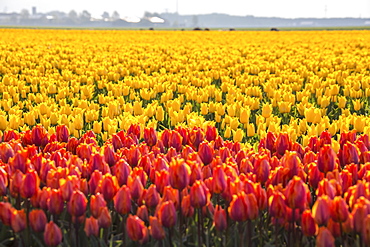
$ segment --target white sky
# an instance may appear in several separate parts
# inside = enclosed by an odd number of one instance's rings
[[[193,14],[222,13],[241,16],[250,15],[268,17],[283,17],[287,18],[310,17],[322,18],[323,17],[355,17],[370,18],[370,0],[289,0],[190,0],[94,0],[0,0],[0,12],[19,12],[23,9],[28,9],[31,13],[31,7],[36,6],[38,12],[46,12],[54,10],[59,10],[67,13],[72,9],[79,13],[85,10],[89,11],[93,16],[99,16],[105,11],[111,14],[116,10],[121,16],[133,16],[142,17],[145,11],[162,13],[167,11],[170,12],[176,12],[178,1],[178,10],[180,15]]]

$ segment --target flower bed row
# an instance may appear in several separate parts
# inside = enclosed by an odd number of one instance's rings
[[[223,140],[215,127],[201,128],[188,128],[178,127],[173,130],[167,129],[159,134],[152,128],[146,128],[141,140],[139,125],[131,125],[128,131],[117,132],[100,147],[92,130],[85,133],[78,139],[69,135],[68,128],[63,125],[57,126],[55,133],[51,135],[40,125],[24,132],[5,131],[0,142],[0,238],[3,245],[34,246],[55,246],[59,244],[77,246],[119,246],[170,246],[262,246],[268,244],[295,246],[328,246],[357,244],[370,245],[370,203],[369,199],[370,159],[370,143],[368,135],[357,135],[354,131],[341,134],[339,152],[333,151],[331,134],[324,132],[318,137],[312,137],[306,147],[291,141],[287,133],[269,134],[259,142],[257,150],[235,142]]]

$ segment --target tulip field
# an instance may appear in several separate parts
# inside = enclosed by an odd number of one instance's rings
[[[277,32],[255,31],[199,31],[163,31],[0,29],[0,246],[123,246],[185,247],[196,246],[238,247],[247,246],[370,246],[370,31],[291,31]]]

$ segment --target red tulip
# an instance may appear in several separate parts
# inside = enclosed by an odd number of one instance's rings
[[[270,168],[269,159],[267,155],[262,155],[264,156],[257,156],[256,162],[254,164],[254,174],[256,174],[257,183],[258,182],[259,182],[263,184],[266,182],[269,176],[270,172]]]
[[[145,204],[150,208],[155,208],[158,204],[160,200],[160,194],[158,192],[155,184],[153,184],[149,186],[145,195]]]
[[[173,227],[176,223],[177,219],[177,215],[175,206],[173,201],[165,201],[167,202],[162,203],[158,211],[158,217],[160,221],[163,226],[169,228]]]
[[[294,176],[293,178],[288,184],[286,188],[285,194],[288,206],[293,209],[300,208],[298,209],[303,210],[306,208],[307,204],[307,193],[309,193],[309,191],[307,185],[303,182],[301,178],[297,176]]]
[[[108,202],[112,200],[116,193],[119,187],[118,182],[115,176],[110,175],[112,174],[106,173],[108,174],[103,175],[102,180],[101,180],[97,189],[97,192],[99,192],[103,194],[105,201],[107,201]]]
[[[151,147],[154,146],[157,142],[157,133],[155,129],[153,128],[145,128],[144,131],[144,139],[147,145]]]
[[[310,210],[306,209],[302,214],[301,219],[301,224],[302,232],[305,236],[309,236],[310,237],[315,235],[318,229],[317,224],[316,224],[314,219]]]
[[[43,192],[43,195],[47,196],[48,194],[49,196],[49,198],[47,200],[47,208],[51,214],[53,214],[57,215],[61,214],[64,208],[64,202],[61,191],[59,190],[53,189],[49,192]]]
[[[119,214],[124,215],[129,213],[131,209],[131,198],[130,189],[125,185],[123,185],[118,191],[115,196],[114,199],[114,205],[115,209]]]
[[[158,219],[157,217],[149,216],[149,228],[150,234],[153,238],[157,240],[161,240],[165,238],[165,233],[164,229],[162,225]]]
[[[182,214],[186,217],[192,217],[194,213],[194,209],[191,205],[190,200],[190,195],[187,195],[183,197],[181,202]]]
[[[213,169],[213,189],[214,193],[220,194],[221,193],[226,189],[227,185],[227,178],[223,168],[223,166],[219,165]]]
[[[267,200],[267,195],[265,189],[263,189],[260,183],[255,183],[254,186],[254,191],[257,201],[258,208],[261,212],[262,211],[265,209],[266,209],[268,201]]]
[[[45,213],[43,210],[39,209],[34,209],[36,210],[32,210],[29,214],[29,220],[31,228],[36,232],[43,232],[45,228],[47,222],[47,218]]]
[[[316,246],[319,247],[334,247],[335,245],[335,240],[333,236],[329,230],[325,227],[321,227],[320,226],[318,235],[316,239]]]
[[[63,236],[62,233],[61,229],[52,221],[50,221],[50,222],[46,224],[44,234],[44,241],[47,246],[55,246],[59,245],[62,241]]]
[[[189,185],[190,180],[190,176],[191,170],[188,164],[182,159],[172,159],[170,164],[169,171],[169,181],[172,187],[181,191],[182,190],[187,186]]]
[[[318,197],[315,203],[312,208],[312,214],[315,221],[319,226],[326,225],[329,219],[330,215],[330,202],[328,196],[324,195],[325,196]]]
[[[289,137],[287,133],[280,133],[277,138],[275,144],[276,148],[276,152],[281,156],[283,156],[285,153],[285,151],[290,150],[291,143],[289,139]]]
[[[236,195],[235,194],[232,196],[232,200],[228,209],[229,215],[232,220],[240,222],[245,221],[248,219],[248,210],[246,200],[246,195],[243,190],[242,192]]]
[[[15,210],[9,202],[0,202],[0,219],[1,221],[4,225],[9,226],[11,225],[11,221],[13,213],[14,209]]]
[[[201,129],[196,127],[195,127],[189,131],[189,141],[194,149],[194,150],[198,150],[199,145],[204,139],[203,133]]]
[[[344,199],[342,197],[338,196],[336,196],[332,202],[331,204],[330,211],[331,217],[333,220],[333,221],[341,223],[345,222],[348,218],[349,215],[348,206]]]
[[[17,233],[22,231],[26,229],[26,214],[24,210],[24,209],[20,210],[13,210],[12,216],[11,219],[11,226],[13,230],[13,231]]]
[[[95,194],[97,192],[97,188],[99,184],[102,179],[103,176],[101,172],[96,170],[92,172],[90,179],[88,183],[89,186],[89,190],[91,194]]]
[[[199,144],[198,153],[198,154],[202,161],[204,165],[207,165],[212,162],[214,150],[213,149],[210,145],[209,143],[203,141]]]
[[[370,215],[367,215],[364,220],[363,223],[363,227],[362,236],[365,243],[365,246],[370,246]]]
[[[220,205],[216,205],[214,212],[214,223],[216,230],[221,232],[226,230],[227,228],[227,223],[226,212]]]
[[[89,237],[93,236],[98,237],[99,233],[99,226],[98,221],[97,219],[93,217],[88,217],[90,218],[86,218],[85,223],[84,230],[87,237]]]
[[[97,195],[91,195],[90,202],[90,211],[93,217],[98,218],[100,213],[100,209],[103,207],[106,207],[106,202],[104,199],[103,195],[99,193],[95,194]]]
[[[208,198],[209,196],[209,192],[204,183],[198,180],[192,186],[190,190],[190,199],[191,205],[195,208],[201,208],[205,206],[209,202]]]
[[[148,209],[146,206],[147,205],[140,205],[142,206],[138,207],[136,215],[145,222],[148,222],[149,218],[149,214]]]
[[[217,128],[213,126],[207,126],[207,128],[206,132],[205,137],[208,142],[215,141],[217,136],[218,136]]]
[[[8,143],[4,142],[2,143],[0,143],[0,160],[4,162],[4,163],[8,163],[9,159],[10,157],[11,159],[14,155],[14,153],[13,149]]]
[[[144,222],[137,216],[129,215],[126,222],[126,228],[129,238],[134,241],[139,241],[145,238],[145,237],[147,233],[147,229]]]
[[[364,220],[369,213],[370,215],[370,202],[366,199],[362,197],[357,200],[358,201],[354,205],[351,213],[353,217],[354,231],[361,234],[363,232],[363,228],[364,224],[363,225]]]
[[[46,129],[42,126],[40,125],[36,125],[38,126],[33,127],[31,131],[31,139],[32,143],[36,146],[44,146],[46,145],[48,141],[47,137],[47,133]]]
[[[99,227],[104,228],[109,228],[111,226],[112,222],[111,216],[109,210],[106,206],[102,207],[101,206],[98,219],[98,223]]]
[[[337,155],[331,147],[330,145],[324,145],[320,150],[318,154],[317,161],[317,166],[320,171],[326,174],[326,173],[334,170],[336,166]]]
[[[180,152],[182,148],[182,139],[183,139],[180,133],[174,130],[175,131],[171,131],[168,138],[168,147],[172,147],[178,152]]]
[[[23,198],[31,198],[36,193],[38,188],[39,188],[39,178],[35,170],[30,172],[27,172],[23,178],[19,189],[20,189],[20,193]]]
[[[68,206],[67,208],[69,213],[73,216],[78,217],[84,215],[86,211],[87,201],[87,200],[85,196],[81,191],[77,190],[75,191],[74,191],[69,202],[68,201]]]
[[[268,201],[269,203],[269,212],[272,217],[277,218],[284,218],[286,214],[287,207],[285,202],[286,200],[285,196],[280,192],[278,191],[274,191],[272,195],[270,196]]]
[[[339,157],[341,161],[341,165],[343,166],[347,164],[352,164],[350,163],[358,164],[359,162],[359,152],[357,147],[355,144],[348,142],[343,145],[343,146],[344,147],[339,150]]]
[[[56,127],[56,133],[57,141],[59,142],[63,142],[67,143],[69,139],[69,132],[68,128],[64,125],[59,125],[57,126]]]

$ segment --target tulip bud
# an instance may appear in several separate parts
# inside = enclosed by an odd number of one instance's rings
[[[139,241],[145,238],[145,237],[147,233],[147,229],[144,222],[137,216],[129,215],[126,222],[126,228],[129,238],[134,241]]]
[[[303,210],[306,208],[307,204],[307,194],[309,190],[308,191],[307,185],[303,182],[301,178],[297,176],[294,176],[293,178],[288,184],[286,188],[285,194],[288,206],[293,209],[300,208],[298,209]]]
[[[36,232],[43,232],[45,228],[46,222],[47,224],[47,219],[46,215],[44,211],[40,209],[34,209],[36,210],[32,210],[29,214],[29,220],[31,228]]]
[[[192,185],[192,186],[190,190],[190,199],[191,205],[195,208],[201,208],[207,204],[207,197],[208,189],[205,189],[205,187],[204,183],[198,180]]]
[[[318,228],[312,215],[310,210],[308,209],[302,213],[301,220],[302,233],[306,236],[310,237],[315,235],[317,231]]]
[[[99,216],[100,210],[101,208],[106,206],[106,201],[104,199],[103,195],[99,193],[95,194],[97,195],[91,195],[90,202],[90,210],[93,217],[98,218]]]
[[[317,159],[317,166],[320,171],[326,174],[326,173],[334,170],[335,169],[337,157],[336,154],[330,145],[324,145],[320,150]]]
[[[329,219],[330,215],[329,210],[330,210],[329,199],[327,196],[320,196],[322,197],[318,197],[315,203],[312,208],[312,214],[315,221],[319,226],[326,225]]]
[[[111,216],[107,207],[105,206],[106,207],[101,207],[100,210],[98,219],[98,223],[99,227],[104,228],[109,228],[111,226],[112,222]]]
[[[220,205],[216,205],[214,213],[214,223],[216,230],[221,232],[226,230],[227,228],[227,223],[226,212]]]
[[[331,218],[336,222],[343,223],[347,220],[349,215],[348,206],[344,199],[340,196],[336,196],[332,202],[331,205],[330,210]]]
[[[165,201],[167,202],[162,203],[158,211],[158,217],[160,221],[163,226],[169,228],[173,227],[176,223],[177,219],[177,215],[175,206],[173,201]]]
[[[329,230],[325,227],[321,227],[320,226],[318,235],[316,239],[316,246],[319,247],[334,247],[335,245],[335,240],[333,236]]]
[[[11,218],[11,226],[13,230],[13,231],[17,233],[23,231],[25,228],[26,230],[26,214],[24,210],[24,209],[20,210],[13,210],[13,212]]]
[[[191,171],[189,165],[182,159],[173,159],[170,164],[169,171],[169,181],[172,187],[181,191],[182,190],[187,186],[189,185],[190,179],[190,175]]]
[[[23,198],[31,198],[36,193],[38,188],[39,188],[39,178],[35,170],[30,172],[27,172],[23,178],[20,187],[20,193]]]
[[[43,191],[43,193],[45,196],[49,195],[49,197],[47,200],[47,207],[50,213],[53,214],[57,215],[61,214],[64,208],[64,201],[60,190],[53,189],[49,192],[45,191]]]
[[[157,217],[149,216],[149,228],[150,234],[153,238],[157,240],[161,240],[165,238],[165,233],[164,229],[162,225],[158,219]]]
[[[67,208],[69,213],[73,216],[78,217],[84,215],[86,211],[87,201],[87,200],[85,196],[81,191],[77,190],[75,191],[74,191],[69,202],[68,201],[68,206]]]
[[[98,237],[99,233],[99,226],[98,221],[97,219],[93,217],[88,217],[90,218],[86,218],[85,223],[84,230],[87,237],[89,237],[93,236]]]
[[[52,221],[50,221],[50,222],[46,224],[44,234],[44,241],[47,246],[55,246],[59,245],[62,241],[63,236],[62,233],[61,229]]]

